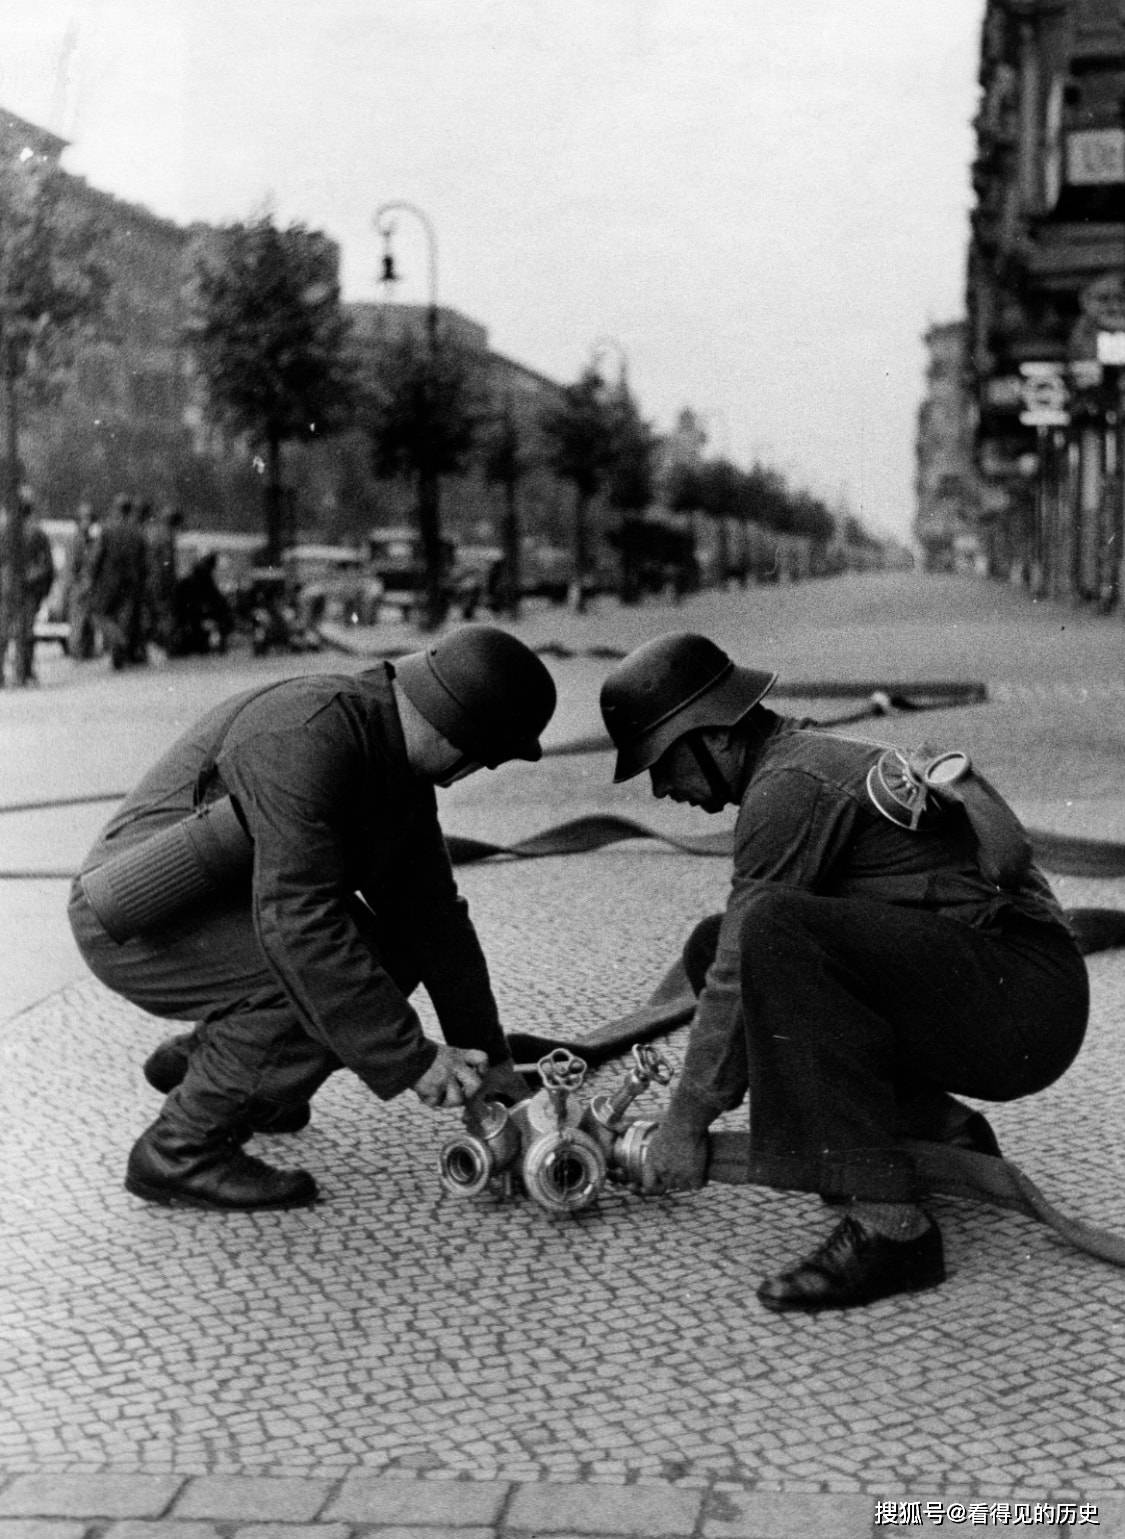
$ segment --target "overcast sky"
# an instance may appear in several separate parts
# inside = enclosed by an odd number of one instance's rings
[[[380,298],[376,208],[400,200],[420,207],[436,232],[438,300],[485,325],[493,348],[560,380],[575,379],[599,342],[607,368],[624,358],[643,413],[665,432],[685,405],[705,418],[711,449],[747,466],[759,457],[834,503],[841,494],[870,528],[906,535],[913,512],[914,425],[924,380],[923,330],[962,313],[981,0],[494,0],[1,0],[0,105],[69,139],[63,166],[99,187],[177,221],[232,222],[270,207],[281,224],[300,221],[340,241],[346,298]],[[399,301],[428,299],[427,247],[422,222],[400,212],[395,235]]]

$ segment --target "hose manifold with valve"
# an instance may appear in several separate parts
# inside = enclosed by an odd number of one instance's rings
[[[578,1096],[588,1069],[583,1059],[560,1047],[537,1061],[541,1090],[510,1106],[489,1094],[487,1082],[466,1107],[463,1133],[445,1143],[439,1158],[443,1189],[462,1198],[489,1192],[504,1199],[520,1191],[550,1213],[575,1213],[595,1203],[606,1182],[640,1186],[646,1142],[658,1124],[629,1119],[625,1114],[635,1099],[652,1083],[668,1084],[672,1067],[647,1043],[633,1047],[633,1063],[622,1086],[611,1095],[598,1094],[587,1104]]]

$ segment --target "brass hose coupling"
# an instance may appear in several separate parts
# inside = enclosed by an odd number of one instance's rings
[[[612,1095],[597,1095],[588,1106],[578,1096],[587,1071],[587,1062],[564,1048],[558,1048],[537,1061],[541,1090],[510,1106],[483,1090],[471,1099],[464,1113],[465,1130],[443,1146],[440,1156],[441,1183],[447,1192],[467,1198],[489,1191],[501,1198],[511,1197],[517,1188],[550,1213],[575,1213],[595,1203],[607,1180],[639,1186],[644,1144],[656,1123],[628,1123],[623,1113],[651,1082],[666,1084],[672,1076],[670,1066],[650,1047],[640,1044],[633,1049],[634,1064],[621,1088]]]

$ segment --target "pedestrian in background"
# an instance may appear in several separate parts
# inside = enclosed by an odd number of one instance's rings
[[[644,1185],[651,1191],[699,1187],[706,1178],[709,1124],[749,1096],[749,1180],[779,1188],[817,1193],[846,1210],[840,1224],[805,1259],[762,1282],[757,1297],[771,1311],[841,1308],[939,1284],[946,1278],[941,1235],[921,1196],[908,1139],[942,1140],[986,1155],[1000,1153],[988,1121],[954,1096],[1002,1102],[1034,1094],[1060,1078],[1079,1052],[1088,1016],[1088,982],[1083,958],[1014,814],[961,754],[910,756],[778,715],[761,704],[777,675],[740,667],[707,637],[682,632],[645,643],[609,672],[601,692],[602,715],[618,751],[615,782],[649,771],[653,794],[714,812],[738,806],[732,884],[725,912],[695,930],[684,961],[699,995],[682,1072],[649,1150]]]
[[[68,628],[67,652],[70,657],[80,661],[90,660],[96,652],[96,629],[91,608],[91,565],[99,533],[91,504],[83,500],[78,506],[75,529],[68,546],[64,570],[64,605]]]
[[[131,663],[145,660],[137,654],[136,642],[143,620],[147,581],[147,546],[136,521],[133,503],[128,496],[120,495],[115,498],[110,514],[103,523],[91,562],[91,607],[113,670],[119,670]]]
[[[151,574],[154,531],[153,511],[151,501],[141,500],[135,504],[135,522],[144,548],[144,573],[141,599],[134,612],[128,642],[129,661],[134,664],[145,664],[148,660],[148,645],[153,636],[155,619],[152,608]]]
[[[234,624],[232,608],[216,581],[217,553],[210,551],[199,556],[185,576],[177,580],[173,597],[174,621],[170,650],[173,656],[206,655],[213,651],[225,654]]]
[[[54,582],[55,566],[49,538],[34,514],[34,499],[29,487],[24,487],[19,490],[17,516],[21,522],[19,539],[22,581],[18,584],[13,580],[10,525],[5,528],[4,542],[8,549],[2,608],[4,615],[3,635],[4,647],[12,649],[13,679],[15,683],[30,683],[36,680],[34,657],[36,617]]]
[[[147,568],[148,637],[166,653],[171,652],[176,622],[176,588],[178,576],[177,535],[183,524],[183,515],[175,507],[165,506],[149,526]]]

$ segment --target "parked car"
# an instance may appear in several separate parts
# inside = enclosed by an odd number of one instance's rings
[[[408,620],[421,603],[426,587],[426,570],[421,537],[414,529],[403,526],[371,529],[367,537],[367,554],[370,567],[383,584],[385,605],[392,607]],[[457,548],[451,539],[442,538],[442,588],[448,603],[471,613],[481,598],[481,580],[478,572],[461,564]]]
[[[521,594],[525,597],[543,597],[556,604],[562,604],[566,599],[572,583],[574,570],[573,552],[562,546],[555,545],[530,535],[523,540],[521,548]]]
[[[211,554],[216,556],[214,576],[217,588],[233,604],[247,582],[250,571],[259,564],[264,550],[262,534],[241,531],[182,529],[175,534],[177,577],[186,576],[200,559]]]
[[[300,544],[287,548],[282,554],[282,567],[299,598],[300,610],[308,629],[324,622],[370,625],[378,622],[384,596],[384,583],[362,551],[354,547],[323,544]]]
[[[247,584],[240,592],[236,618],[249,637],[253,656],[262,656],[272,651],[303,652],[320,650],[321,642],[315,628],[310,627],[303,609],[300,591],[282,567],[261,567],[250,570]]]
[[[67,610],[67,566],[70,547],[77,527],[76,519],[43,518],[40,523],[49,540],[54,566],[54,577],[51,588],[36,614],[34,633],[37,642],[55,642],[66,652],[68,648],[70,627]]]
[[[524,537],[521,548],[520,575],[520,599],[542,597],[554,603],[563,603],[569,591],[573,569],[573,555],[564,548],[550,545],[532,537]],[[472,574],[481,602],[496,613],[503,605],[505,552],[498,544],[461,546],[457,554],[457,565],[464,578]]]

